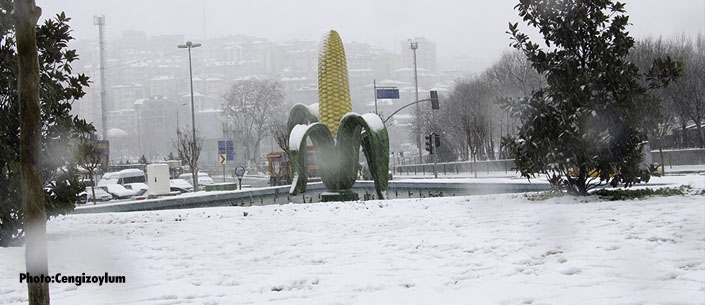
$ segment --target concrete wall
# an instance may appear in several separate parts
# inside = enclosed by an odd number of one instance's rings
[[[681,150],[663,150],[663,161],[658,150],[652,151],[652,156],[653,162],[661,165],[668,166],[691,165],[701,165],[705,164],[705,149],[685,149]]]
[[[74,210],[75,214],[140,211],[221,206],[244,206],[278,204],[319,202],[321,193],[326,192],[324,185],[318,182],[307,184],[307,192],[292,197],[288,193],[290,186],[282,186],[257,189],[234,191],[202,192],[192,196],[178,196],[144,200],[107,203],[96,205],[81,205]],[[526,182],[506,183],[478,183],[444,182],[424,183],[389,181],[388,198],[418,198],[486,194],[512,193],[544,191],[550,189],[549,183],[544,182],[530,183]],[[375,189],[373,181],[357,181],[353,187],[353,191],[357,192],[362,200],[374,200]]]

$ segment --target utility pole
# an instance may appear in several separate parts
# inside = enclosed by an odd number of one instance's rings
[[[104,30],[105,22],[105,16],[94,16],[94,25],[98,25],[99,31],[99,44],[100,66],[100,79],[101,89],[100,93],[101,99],[101,116],[102,140],[107,140],[107,128],[106,93],[106,75],[105,68],[106,64],[105,53]]]
[[[197,146],[196,128],[195,121],[194,95],[193,88],[192,64],[191,49],[196,48],[201,46],[201,43],[193,43],[190,41],[188,41],[184,44],[176,46],[179,48],[184,48],[188,49],[189,69],[190,92],[191,108],[192,132],[192,141],[191,145],[192,153],[192,158],[194,161],[192,165],[192,175],[194,191],[198,191],[198,169],[197,164],[198,156],[196,156]]]
[[[417,66],[417,62],[416,51],[418,48],[418,43],[410,39],[409,38],[410,44],[410,48],[413,52],[414,68],[415,95],[415,101],[419,101],[418,83]],[[423,162],[421,143],[420,125],[417,123],[420,118],[420,107],[417,103],[416,110],[417,128],[416,132],[418,152],[419,160],[419,164],[422,164]]]
[[[373,88],[374,92],[375,110],[375,114],[378,115],[379,115],[377,102],[377,93],[376,79],[373,79]]]

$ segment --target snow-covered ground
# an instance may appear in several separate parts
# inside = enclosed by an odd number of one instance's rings
[[[564,197],[532,202],[520,194],[337,203],[294,204],[251,207],[232,207],[126,213],[67,215],[48,222],[50,273],[68,275],[125,275],[125,284],[50,284],[52,304],[705,304],[705,195],[694,195],[623,201],[603,201],[596,197],[582,198]],[[24,272],[24,248],[0,248],[0,304],[27,304],[26,283],[19,284],[19,274]],[[658,177],[652,182],[677,185],[688,184],[698,189],[705,189],[704,175]]]

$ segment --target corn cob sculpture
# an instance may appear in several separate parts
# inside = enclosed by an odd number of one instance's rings
[[[357,200],[359,195],[351,190],[357,177],[360,147],[362,147],[374,182],[378,198],[387,200],[389,153],[389,140],[387,130],[381,119],[376,114],[367,114],[361,115],[351,112],[352,108],[350,98],[347,67],[343,43],[336,31],[330,31],[324,38],[318,60],[319,118],[315,115],[308,106],[297,104],[291,109],[287,125],[289,136],[289,154],[295,176],[289,194],[296,195],[305,191],[307,182],[306,165],[306,143],[309,138],[313,144],[321,178],[328,191],[321,195],[322,201],[338,201]]]

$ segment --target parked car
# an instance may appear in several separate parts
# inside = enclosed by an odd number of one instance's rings
[[[148,195],[148,185],[144,183],[141,183],[138,182],[134,183],[128,183],[123,185],[126,189],[135,191],[136,193],[132,198],[132,199],[141,200],[147,199]]]
[[[102,188],[113,196],[118,199],[128,199],[136,195],[136,192],[133,190],[129,190],[127,189],[123,186],[119,184],[107,184],[103,185],[99,185],[98,188]]]
[[[172,192],[177,191],[181,193],[192,192],[193,192],[193,186],[187,181],[183,179],[171,179],[170,182],[170,189]]]
[[[137,182],[144,183],[146,182],[146,177],[144,171],[137,169],[125,169],[118,172],[112,172],[104,173],[102,177],[101,182],[104,180],[109,182],[102,184],[110,184],[114,183],[121,184],[133,183]]]
[[[95,191],[95,195],[96,201],[108,201],[113,199],[113,196],[102,188],[96,186]],[[88,202],[93,202],[93,187],[89,186],[85,190],[79,194],[80,202],[84,204]]]
[[[199,187],[203,188],[207,185],[210,185],[214,183],[213,179],[210,177],[208,173],[204,172],[199,172],[198,175],[198,183]],[[192,184],[192,174],[190,173],[187,173],[179,175],[178,179],[182,179]]]

